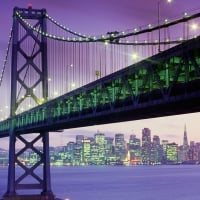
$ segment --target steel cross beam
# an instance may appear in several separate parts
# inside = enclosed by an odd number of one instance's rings
[[[14,8],[13,19],[13,30],[11,76],[11,104],[10,117],[14,118],[17,110],[23,102],[28,98],[32,98],[35,103],[39,104],[41,98],[46,101],[48,93],[47,66],[47,46],[46,37],[35,35],[33,31],[26,26],[23,21],[19,18],[19,14],[24,18],[31,21],[34,27],[41,29],[41,31],[46,31],[45,9],[39,10],[33,9],[30,7],[27,9]],[[49,199],[47,200],[55,199],[51,189],[49,153],[49,133],[46,131],[42,131],[30,142],[21,134],[16,134],[14,121],[10,122],[9,141],[9,157],[8,180],[7,191],[3,198],[9,200],[20,199],[20,194],[15,191],[18,190],[31,190],[39,189],[40,191],[39,195],[41,199]],[[28,150],[30,150],[36,153],[41,158],[31,168],[27,167],[19,158],[19,156]],[[18,153],[16,150],[16,140],[23,142],[25,146]],[[15,163],[25,172],[21,176],[17,177]],[[38,140],[41,140],[43,147],[42,152],[37,149],[34,145]],[[34,77],[38,78],[31,83],[27,81],[27,74],[31,74]],[[42,175],[37,175],[36,170],[42,163]],[[36,95],[33,90],[37,87],[41,87],[41,93]],[[23,182],[29,175],[32,179],[32,183]],[[37,198],[32,195],[28,195],[22,199],[32,199]],[[22,91],[25,93],[21,95]],[[21,61],[25,61],[25,63]]]

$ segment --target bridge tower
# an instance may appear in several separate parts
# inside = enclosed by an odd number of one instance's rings
[[[28,136],[25,131],[24,134],[18,134],[15,130],[15,116],[20,106],[25,100],[30,99],[37,105],[47,100],[48,94],[47,58],[47,39],[43,36],[34,32],[27,24],[27,20],[34,28],[46,33],[46,21],[45,17],[46,9],[37,10],[39,9],[32,9],[31,5],[26,9],[14,8],[13,13],[12,57],[11,70],[11,103],[10,116],[11,120],[9,138],[9,159],[8,178],[7,191],[4,196],[4,200],[37,199],[53,200],[54,196],[51,189],[49,152],[49,133],[44,131],[31,135],[34,139],[30,141],[24,136]],[[29,166],[25,165],[18,157],[28,150],[30,150],[36,154],[39,159],[33,165]],[[16,144],[17,139],[23,143],[24,147],[17,151]],[[40,140],[42,144],[42,149],[40,150],[33,145]],[[28,177],[31,177],[31,182],[27,183],[23,181]],[[17,168],[21,168],[22,174],[18,176]],[[27,82],[26,79],[28,75],[31,79]],[[40,88],[36,93],[35,88]],[[21,194],[19,192],[23,190],[25,192]],[[17,162],[18,167],[15,166]]]

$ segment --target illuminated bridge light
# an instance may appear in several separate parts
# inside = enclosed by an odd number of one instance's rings
[[[134,32],[138,32],[138,29],[136,28],[135,27]]]
[[[54,93],[54,96],[58,96],[58,92],[56,90]]]
[[[184,12],[184,17],[188,17],[188,13],[186,12]]]
[[[165,19],[164,23],[165,22],[166,25],[169,21],[168,19]]]
[[[71,84],[72,88],[75,88],[76,86],[76,84],[74,82]]]
[[[135,60],[137,60],[139,57],[138,53],[136,52],[135,51],[132,55],[132,59]]]
[[[199,28],[197,23],[193,23],[191,26],[191,29],[195,31],[196,30]]]
[[[108,45],[109,43],[108,39],[107,41],[106,39],[104,42],[105,45]]]

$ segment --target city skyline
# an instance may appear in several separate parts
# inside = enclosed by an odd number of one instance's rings
[[[137,135],[130,135],[128,140],[126,140],[123,133],[116,133],[113,137],[109,137],[105,134],[100,132],[95,133],[90,137],[82,135],[75,135],[74,141],[70,141],[63,146],[50,147],[50,155],[51,165],[59,166],[64,165],[68,166],[87,165],[124,165],[128,166],[135,165],[144,165],[177,164],[199,164],[200,158],[200,142],[194,141],[189,142],[187,136],[187,130],[186,125],[184,127],[183,142],[180,146],[173,141],[164,140],[157,135],[152,135],[150,128],[142,128],[142,138],[138,138]],[[32,165],[38,162],[40,158],[36,152],[29,150],[25,151],[27,152],[22,152],[19,156],[21,161],[26,165]],[[8,150],[4,150],[0,148],[1,152],[1,161],[0,165],[6,166],[8,163]],[[37,148],[42,150],[42,146]]]
[[[147,3],[144,0],[132,2],[131,0],[119,1],[114,7],[113,4],[117,2],[112,0],[108,2],[104,0],[94,3],[94,1],[88,0],[84,2],[75,2],[69,1],[65,2],[61,1],[42,1],[36,0],[31,2],[33,4],[33,8],[46,8],[51,15],[60,22],[67,25],[76,31],[80,31],[87,34],[97,34],[104,33],[111,30],[122,30],[131,28],[135,26],[145,25],[149,23],[155,23],[157,20],[157,0],[152,0]],[[147,127],[151,129],[153,135],[158,135],[164,139],[173,140],[180,145],[183,139],[184,124],[186,124],[188,133],[188,140],[200,141],[200,134],[199,136],[200,125],[199,121],[200,117],[200,113],[191,114],[183,115],[135,121],[95,126],[73,129],[66,130],[62,133],[50,133],[50,145],[54,144],[55,146],[61,142],[64,137],[68,140],[78,133],[82,133],[90,135],[98,131],[112,135],[117,132],[126,134],[127,138],[131,134],[140,135],[142,128]],[[24,0],[17,0],[12,2],[2,1],[2,5],[0,9],[0,21],[4,28],[1,30],[0,47],[0,55],[1,63],[3,63],[7,43],[12,21],[12,10],[15,6],[22,7],[26,7],[30,1]],[[192,11],[200,9],[200,4],[196,0],[192,0],[189,2],[186,0],[181,1],[173,0],[172,4],[168,5],[163,1],[161,7],[161,11],[162,18],[166,17],[173,18],[182,14],[186,11]],[[8,138],[2,138],[0,141],[0,146],[7,145],[8,141]]]
[[[105,134],[105,136],[114,138],[115,134],[119,133],[124,134],[126,142],[129,140],[130,135],[136,135],[137,138],[142,139],[142,130],[145,128],[150,128],[152,137],[155,135],[159,136],[161,141],[164,140],[168,140],[169,143],[174,142],[179,145],[179,146],[183,144],[184,134],[184,129],[186,125],[188,140],[189,144],[192,141],[196,142],[200,142],[200,138],[198,134],[195,134],[195,137],[191,137],[190,132],[190,127],[193,122],[199,124],[193,121],[193,118],[190,118],[190,123],[183,123],[181,119],[191,117],[188,115],[181,115],[177,116],[172,116],[170,120],[171,120],[170,127],[166,130],[163,128],[158,129],[156,123],[151,122],[159,119],[152,118],[154,119],[140,120],[128,122],[123,122],[123,126],[121,126],[121,123],[110,124],[87,127],[71,129],[67,130],[63,130],[63,132],[55,132],[50,133],[50,146],[56,147],[59,146],[65,146],[69,142],[76,140],[76,135],[82,135],[85,137],[93,137],[93,135],[97,133],[101,133]],[[8,138],[1,138],[0,143],[0,148],[8,149]],[[138,122],[136,129],[129,127],[126,128],[126,132],[123,128],[127,123],[128,127],[132,122],[133,125]],[[159,121],[160,125],[159,127],[162,127],[162,124],[167,124],[164,122],[166,117],[162,117]],[[115,131],[109,131],[109,128],[115,126]],[[180,124],[175,121],[173,119],[180,121]],[[174,133],[168,133],[170,129]],[[31,134],[29,137],[32,138]],[[181,123],[183,124],[181,128]],[[190,126],[187,125],[190,124]]]

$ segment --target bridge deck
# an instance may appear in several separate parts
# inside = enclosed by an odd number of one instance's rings
[[[18,115],[14,118],[5,120],[0,123],[0,137],[5,137],[9,135],[11,120],[17,134],[48,131],[100,124],[115,122],[148,118],[195,112],[200,111],[199,101],[200,99],[200,37],[197,37],[142,61],[107,76],[64,95],[59,97]]]

